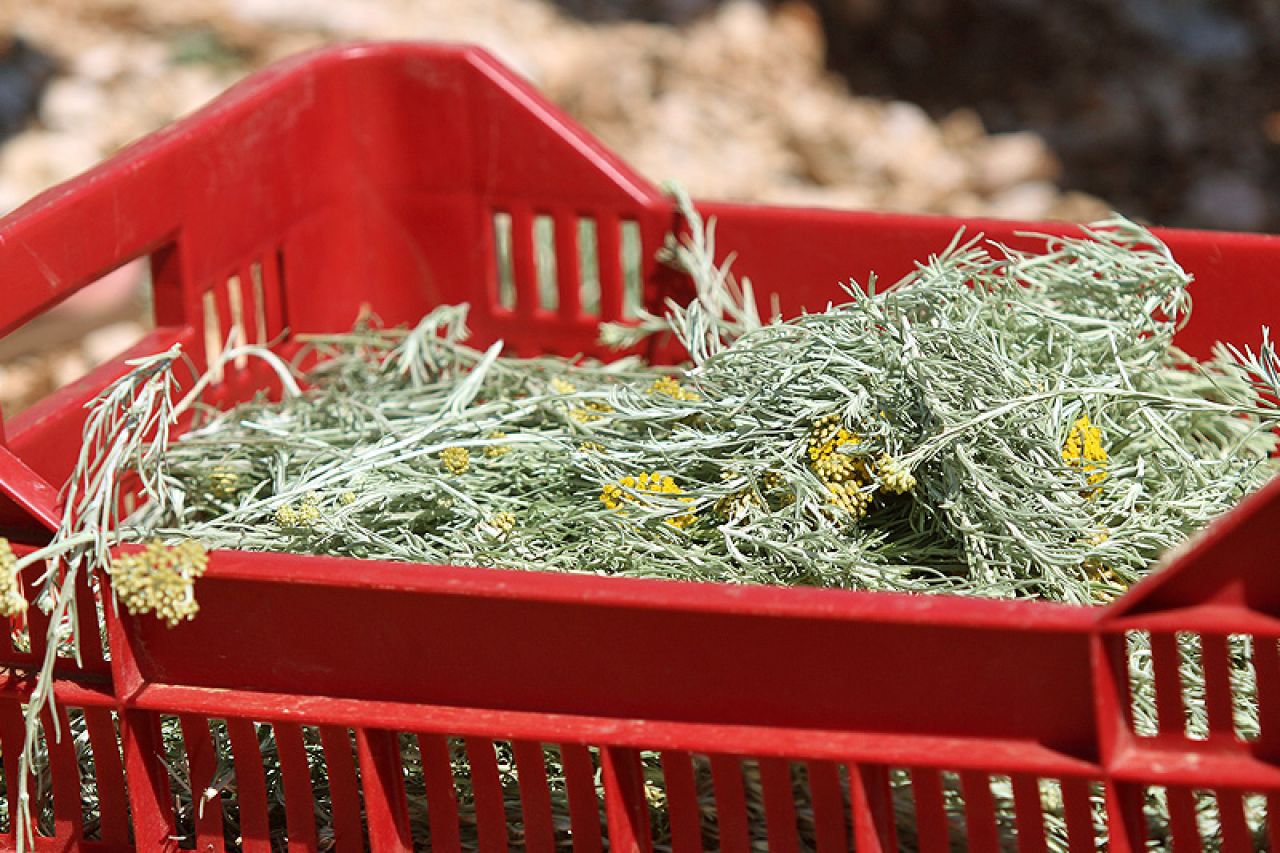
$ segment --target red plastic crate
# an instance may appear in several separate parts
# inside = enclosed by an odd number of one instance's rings
[[[1223,850],[1280,849],[1280,815],[1252,837],[1243,802],[1280,806],[1280,579],[1273,533],[1280,521],[1280,486],[1273,482],[1186,549],[1175,563],[1108,608],[602,578],[216,551],[198,588],[200,616],[170,631],[150,618],[109,618],[110,657],[88,642],[82,667],[63,660],[56,695],[86,722],[82,743],[49,739],[54,833],[37,844],[44,850],[226,849],[223,808],[238,808],[243,850],[272,850],[269,825],[285,823],[289,849],[456,850],[464,837],[485,850],[651,850],[658,832],[676,849],[861,850],[1046,850],[1046,812],[1063,819],[1071,850],[1145,850],[1144,792],[1163,787],[1174,850],[1200,850],[1196,803],[1216,801]],[[484,52],[467,48],[378,43],[325,50],[265,70],[203,110],[0,220],[0,332],[7,332],[130,259],[150,257],[158,327],[126,355],[5,423],[0,456],[0,526],[29,543],[47,539],[78,444],[85,402],[127,369],[122,360],[181,343],[199,365],[236,323],[254,340],[348,327],[366,303],[387,323],[413,322],[437,303],[469,301],[479,344],[502,338],[516,354],[594,352],[597,323],[623,318],[627,291],[654,310],[688,284],[652,262],[653,251],[677,221],[671,202]],[[838,298],[837,283],[873,271],[891,281],[947,242],[960,224],[1018,245],[1017,229],[1063,231],[1057,226],[702,203],[742,273],[791,313]],[[1256,344],[1260,324],[1280,322],[1280,239],[1164,230],[1161,235],[1197,280],[1195,318],[1178,343],[1200,355],[1217,339]],[[32,609],[32,651],[0,650],[0,744],[8,798],[16,789],[22,708],[46,628]],[[1150,634],[1160,726],[1155,736],[1138,735],[1130,718],[1126,641],[1135,631]],[[1198,634],[1211,733],[1206,741],[1186,737],[1177,634]],[[220,759],[231,760],[235,783],[207,802],[191,827],[174,825],[169,769],[200,790],[212,784]],[[540,216],[553,222],[559,291],[555,310],[539,308],[533,226]],[[600,291],[598,316],[582,309],[578,220],[594,222]],[[229,372],[216,393],[228,404],[270,384],[270,377],[252,365]],[[1231,701],[1241,690],[1256,693],[1262,735],[1246,742],[1234,731]],[[514,294],[500,293],[494,221],[510,222]],[[283,802],[267,803],[262,730],[251,723],[270,723],[269,760],[283,774]],[[622,257],[624,227],[634,227],[642,243],[642,276],[628,283]],[[1250,636],[1254,680],[1232,681],[1227,655]],[[514,756],[520,796],[505,804],[498,761]],[[161,725],[181,721],[183,750],[162,760]],[[332,793],[322,838],[315,817],[317,779]],[[549,783],[542,747],[554,747],[564,779]],[[89,590],[82,584],[85,636],[95,636]],[[661,776],[645,780],[644,755],[661,755]],[[81,779],[77,752],[92,751],[92,772]],[[464,774],[474,794],[460,798],[454,771]]]

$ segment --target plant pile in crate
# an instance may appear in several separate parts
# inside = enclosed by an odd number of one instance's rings
[[[48,655],[77,642],[71,587],[78,572],[105,569],[117,602],[173,623],[195,616],[206,547],[337,555],[376,559],[725,582],[1044,599],[1082,604],[1111,600],[1152,569],[1159,559],[1274,473],[1280,370],[1265,329],[1258,352],[1220,346],[1211,360],[1199,363],[1172,345],[1191,308],[1188,275],[1152,233],[1122,218],[1099,223],[1069,237],[1044,237],[1043,251],[1023,252],[962,235],[891,288],[848,286],[844,301],[791,319],[763,316],[750,286],[717,261],[713,230],[680,194],[689,234],[667,244],[667,260],[692,276],[697,298],[666,313],[602,329],[603,340],[622,349],[653,335],[674,334],[689,355],[686,365],[503,356],[501,342],[482,352],[466,345],[466,306],[437,307],[413,329],[384,329],[368,318],[349,333],[307,337],[296,367],[264,347],[230,345],[221,359],[265,359],[281,378],[283,397],[197,413],[197,426],[175,438],[168,428],[219,372],[206,373],[184,399],[173,400],[179,351],[148,358],[104,393],[89,416],[79,465],[67,488],[65,522],[50,546],[17,559],[5,551],[0,605],[12,615],[24,607],[16,572],[38,559],[51,560],[37,603],[52,614]],[[121,491],[131,476],[148,499],[138,511],[120,519]],[[30,728],[51,698],[47,665],[27,714]],[[1153,715],[1151,696],[1137,695],[1137,713]],[[24,763],[39,764],[33,735]],[[145,546],[111,556],[121,542]]]

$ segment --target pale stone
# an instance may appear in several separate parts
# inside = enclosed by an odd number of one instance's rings
[[[69,178],[95,165],[100,159],[98,147],[90,140],[71,134],[56,133],[46,130],[30,130],[8,141],[0,150],[0,172],[6,175],[20,176],[23,184],[32,188],[33,193]]]
[[[122,40],[110,40],[98,44],[76,56],[72,65],[72,69],[76,75],[101,83],[109,82],[124,73],[128,64],[127,55],[127,44]]]
[[[85,375],[92,368],[82,352],[75,350],[70,350],[53,359],[51,374],[52,383],[54,388],[59,388],[69,384]]]
[[[52,81],[45,91],[40,103],[40,119],[50,130],[63,130],[71,132],[89,132],[98,126],[106,109],[106,100],[100,85],[87,77],[64,77]]]
[[[534,82],[623,157],[656,181],[677,176],[696,194],[752,199],[777,198],[775,191],[810,200],[825,192],[838,201],[924,211],[1030,210],[1038,205],[1054,167],[1046,147],[1029,133],[990,137],[972,110],[957,110],[937,123],[915,105],[856,97],[824,69],[820,21],[808,3],[729,0],[702,19],[681,28],[631,22],[594,26],[570,19],[540,0],[326,0],[188,0],[181,4],[152,0],[102,0],[93,15],[69,16],[66,11],[82,0],[23,4],[14,24],[56,46],[69,60],[70,77],[52,87],[45,109],[46,128],[27,144],[15,139],[16,154],[0,153],[0,203],[10,204],[97,161],[127,142],[202,105],[251,68],[221,69],[173,65],[167,33],[207,26],[261,63],[335,39],[397,37],[442,39],[480,43]],[[1049,210],[1089,210],[1056,194]],[[1030,182],[1031,189],[1004,192]]]
[[[975,170],[976,186],[979,191],[990,193],[1025,182],[1049,179],[1055,176],[1058,170],[1057,162],[1039,136],[1030,132],[1016,132],[989,137],[977,150],[975,156]]]
[[[135,344],[146,333],[143,325],[137,322],[125,321],[102,327],[84,336],[81,346],[82,351],[89,363],[98,365],[116,357]]]
[[[0,411],[6,418],[14,415],[37,400],[54,386],[49,377],[49,363],[45,362],[29,359],[15,364],[0,366]]]
[[[975,193],[967,191],[961,191],[953,194],[944,200],[940,206],[942,212],[952,216],[967,217],[974,217],[982,215],[986,208],[985,202]]]
[[[941,119],[938,124],[940,133],[945,144],[952,147],[961,148],[971,146],[982,142],[986,136],[984,124],[976,111],[966,108],[962,108],[953,111]]]
[[[1081,192],[1071,191],[1063,194],[1057,199],[1048,214],[1050,218],[1075,222],[1085,222],[1096,221],[1109,217],[1113,211],[1107,203],[1093,196]]]
[[[986,214],[997,218],[1014,219],[1042,219],[1047,217],[1058,197],[1058,190],[1051,184],[1044,181],[1033,181],[1006,188],[988,199]]]

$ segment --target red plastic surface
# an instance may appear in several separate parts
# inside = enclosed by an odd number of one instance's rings
[[[61,745],[53,750],[55,837],[39,839],[39,850],[173,849],[177,832],[160,738],[161,717],[178,717],[193,789],[211,784],[219,748],[233,769],[240,838],[222,836],[221,796],[208,802],[186,836],[201,849],[267,850],[282,807],[291,849],[319,848],[305,738],[318,737],[337,849],[401,850],[423,845],[415,809],[428,809],[432,850],[456,850],[473,827],[482,849],[546,850],[570,837],[576,849],[651,850],[657,826],[668,826],[674,850],[745,850],[762,832],[773,850],[950,849],[994,850],[1012,825],[1020,850],[1046,850],[1046,779],[1074,851],[1095,849],[1101,837],[1090,802],[1100,801],[1109,851],[1146,850],[1145,790],[1163,786],[1176,850],[1198,849],[1197,796],[1216,799],[1223,851],[1254,849],[1243,797],[1280,795],[1280,581],[1271,531],[1280,512],[1280,487],[1273,483],[1185,549],[1171,565],[1107,609],[876,594],[721,586],[216,552],[200,588],[200,618],[169,631],[149,618],[109,619],[111,659],[88,643],[83,666],[62,662],[57,690],[63,704],[86,714],[95,778],[77,779],[76,758]],[[287,333],[347,329],[365,305],[389,323],[412,322],[438,303],[469,301],[479,344],[502,338],[515,353],[596,352],[596,324],[624,317],[623,223],[634,223],[645,258],[637,298],[655,309],[686,285],[650,259],[676,215],[667,199],[486,54],[470,48],[381,44],[331,49],[292,60],[251,78],[212,105],[0,220],[0,332],[6,332],[126,261],[151,256],[158,329],[130,352],[148,354],[180,341],[199,366],[235,325],[249,338],[288,347]],[[838,281],[898,278],[964,226],[1012,242],[1017,230],[1062,231],[1064,226],[706,204],[739,271],[791,313],[839,298]],[[127,368],[119,359],[5,423],[0,451],[0,525],[12,536],[38,542],[58,517],[57,492],[77,452],[84,403]],[[1196,316],[1179,343],[1201,355],[1215,339],[1256,344],[1259,325],[1280,322],[1280,239],[1170,231],[1161,234],[1195,278]],[[19,708],[43,648],[43,623],[32,609],[30,650],[0,650],[0,750],[11,796],[21,735]],[[1140,737],[1129,718],[1128,634],[1150,634],[1160,732]],[[1192,741],[1184,732],[1178,633],[1199,635],[1211,737]],[[1231,645],[1249,634],[1262,734],[1244,741],[1233,727]],[[533,229],[541,217],[553,223],[559,292],[554,310],[539,307]],[[580,221],[595,225],[599,310],[589,314],[579,253]],[[269,804],[256,723],[270,723],[285,801]],[[270,384],[260,368],[230,369],[216,394],[229,403]],[[500,292],[495,213],[510,221],[514,291]],[[520,796],[505,801],[495,745],[515,757]],[[565,804],[550,799],[543,747],[559,755]],[[76,807],[76,790],[92,791],[101,805],[93,828]],[[455,786],[455,764],[464,760],[474,798],[464,802]],[[1007,777],[1012,799],[997,807],[991,779]],[[646,775],[645,754],[657,753],[662,795]],[[909,778],[911,821],[894,821]],[[209,721],[226,721],[225,746],[210,736]]]

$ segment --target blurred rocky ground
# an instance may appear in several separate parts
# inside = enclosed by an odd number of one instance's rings
[[[974,110],[992,134],[1032,130],[1048,144],[1061,164],[1056,185],[1100,196],[1128,215],[1164,224],[1195,228],[1280,231],[1280,3],[1275,0],[806,0],[820,20],[827,65],[859,94],[917,103],[938,121],[958,110]],[[586,21],[615,21],[627,18],[686,22],[717,8],[718,0],[554,0],[558,7]]]
[[[829,63],[858,93],[907,99],[939,117],[959,108],[974,109],[991,131],[1034,130],[1051,146],[1063,166],[1058,183],[1102,196],[1124,212],[1168,225],[1229,230],[1280,230],[1280,3],[1275,0],[813,0],[827,36]]]
[[[539,0],[187,0],[46,0],[0,6],[0,88],[0,136],[0,211],[14,208],[32,195],[93,165],[136,138],[197,108],[250,72],[286,55],[334,41],[361,38],[440,39],[480,43],[520,71],[637,168],[656,180],[679,179],[696,195],[782,203],[1020,218],[1088,219],[1109,209],[1092,196],[1059,188],[1063,168],[1040,135],[999,124],[1009,132],[991,133],[980,114],[960,98],[946,110],[930,101],[933,114],[910,100],[852,95],[845,81],[828,70],[822,17],[807,3],[669,1],[661,22],[582,20]],[[143,321],[135,300],[142,267],[130,267],[105,290],[68,304],[37,333],[17,333],[0,344],[0,407],[10,414],[113,352],[141,332]]]

